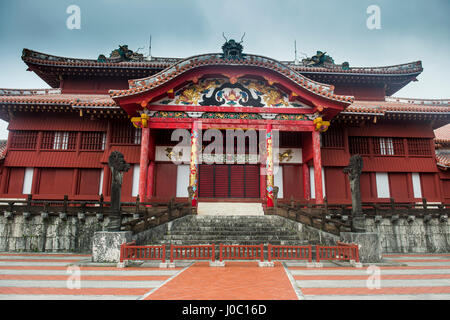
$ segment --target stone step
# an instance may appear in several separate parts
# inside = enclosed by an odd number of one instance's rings
[[[199,226],[195,227],[189,226],[182,226],[184,227],[171,228],[169,232],[176,233],[186,233],[193,232],[197,233],[199,232],[203,233],[214,232],[238,232],[236,233],[254,232],[264,233],[271,232],[295,232],[296,230],[288,228],[277,227],[273,228],[267,227],[234,227],[212,226]]]
[[[247,241],[248,240],[262,241],[277,240],[297,240],[299,236],[295,235],[281,235],[283,236],[269,234],[265,235],[231,235],[227,236],[219,235],[199,235],[164,235],[162,239],[171,240],[199,240],[210,239],[219,241],[220,240],[240,241],[243,240]]]
[[[172,244],[177,245],[208,245],[215,244],[217,250],[220,244],[229,245],[260,245],[262,242],[266,247],[269,243],[273,245],[308,245],[309,243],[303,240],[268,240],[264,241],[260,240],[226,240],[208,239],[200,240],[164,240],[154,241],[146,245],[159,245],[164,244],[168,245]]]
[[[197,230],[181,230],[171,231],[165,234],[168,235],[176,235],[180,236],[185,235],[212,235],[225,236],[242,235],[263,236],[268,234],[282,236],[286,235],[287,236],[297,236],[297,232],[293,230],[270,230],[270,232],[251,229],[244,232],[239,231],[235,230],[224,230],[218,229],[216,230],[199,231]]]

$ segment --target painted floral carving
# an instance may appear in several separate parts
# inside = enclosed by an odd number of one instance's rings
[[[289,98],[287,94],[283,92],[278,88],[263,81],[259,81],[252,79],[240,79],[236,82],[230,82],[224,79],[210,79],[206,80],[200,80],[195,84],[193,83],[177,91],[173,99],[164,98],[154,104],[175,105],[210,106],[225,106],[248,107],[266,107],[275,108],[279,107],[300,108],[310,109],[310,107],[298,102],[289,102]]]

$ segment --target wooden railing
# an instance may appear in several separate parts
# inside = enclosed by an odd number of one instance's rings
[[[102,220],[106,217],[111,214],[110,207],[110,202],[104,201],[103,196],[99,196],[99,200],[84,201],[76,200],[68,200],[68,196],[64,196],[64,200],[37,200],[28,195],[26,200],[0,200],[0,211],[8,218],[14,215],[23,215],[26,219],[34,215],[40,215],[44,218],[51,216],[58,216],[63,219],[67,219],[68,217],[75,216],[82,220],[89,216],[96,216],[98,220]],[[177,202],[173,199],[166,201],[160,201],[140,202],[138,196],[136,202],[121,202],[121,213],[123,218],[127,218],[122,224],[122,230],[129,230],[136,233],[189,214],[196,214],[196,209],[191,207],[190,201]]]
[[[283,202],[275,201],[275,207],[266,209],[266,214],[273,215],[278,215],[307,225],[337,235],[344,231],[351,231],[352,221],[352,204],[329,204],[325,198],[324,204],[303,203],[297,201]],[[392,198],[387,202],[382,203],[368,202],[362,202],[363,215],[367,217],[376,218],[439,218],[447,219],[450,214],[450,204],[445,204],[428,203],[424,197],[420,203],[402,202],[396,202]]]

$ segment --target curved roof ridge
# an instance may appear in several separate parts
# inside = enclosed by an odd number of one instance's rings
[[[360,67],[351,67],[347,70],[343,70],[341,65],[338,64],[334,65],[329,64],[325,66],[313,67],[315,66],[306,66],[302,64],[295,64],[295,61],[283,61],[290,65],[294,68],[301,68],[306,71],[308,70],[315,71],[319,70],[330,71],[348,72],[361,71],[396,71],[412,69],[422,69],[422,61],[420,60],[410,62],[392,65],[384,66]]]
[[[413,104],[419,104],[423,105],[427,104],[432,105],[449,105],[450,103],[450,99],[437,99],[417,98],[411,98],[391,97],[386,97],[386,101]]]
[[[61,89],[59,88],[30,89],[10,88],[0,88],[0,96],[22,96],[24,95],[28,96],[35,95],[44,95],[61,94]]]
[[[133,61],[117,61],[111,60],[104,62],[100,62],[96,59],[76,58],[61,56],[53,55],[36,51],[30,49],[24,48],[22,52],[22,59],[24,60],[35,59],[47,61],[66,63],[91,63],[97,65],[107,65],[112,63],[117,65],[138,64],[142,64],[163,63],[172,64],[184,59],[180,58],[160,57],[152,57],[151,60]]]
[[[109,92],[112,97],[117,97],[131,95],[148,91],[162,84],[187,71],[200,66],[212,65],[253,66],[257,66],[273,70],[295,82],[302,87],[319,95],[325,96],[330,99],[349,102],[353,101],[353,97],[349,96],[339,95],[334,94],[334,86],[312,80],[279,61],[264,56],[251,54],[245,54],[244,59],[229,59],[223,58],[223,54],[219,53],[210,53],[206,54],[195,55],[185,59],[153,75],[144,78],[129,80],[130,89],[120,90],[110,90]]]

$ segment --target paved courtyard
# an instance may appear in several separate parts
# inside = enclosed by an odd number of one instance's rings
[[[145,264],[137,267],[120,268],[89,265],[90,255],[38,253],[0,253],[0,300],[17,299],[104,299],[187,300],[264,300],[371,299],[450,299],[450,254],[414,254],[384,255],[385,263],[375,267],[354,268],[343,264],[326,263],[322,268],[311,268],[300,262],[276,262],[274,268],[259,268],[257,262],[227,261],[225,267],[209,267],[207,262],[186,262],[173,269],[162,269]]]

